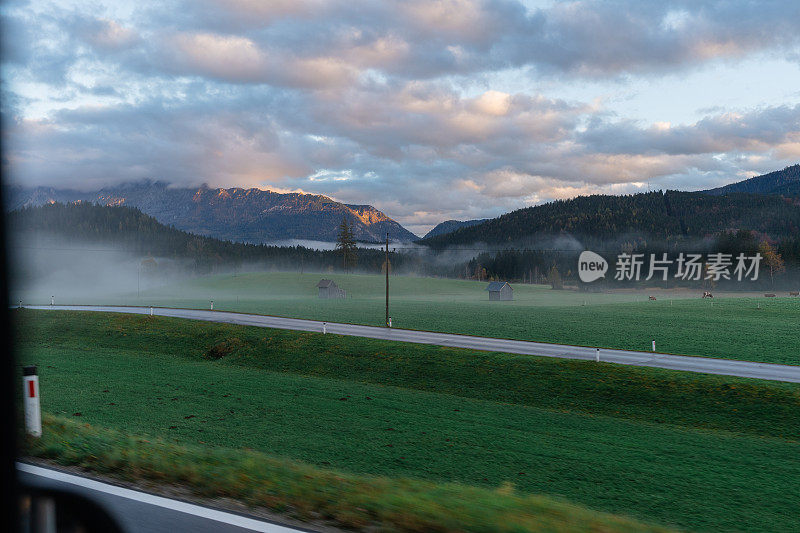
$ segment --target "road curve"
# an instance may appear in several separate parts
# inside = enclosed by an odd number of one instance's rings
[[[588,360],[595,360],[597,349],[590,347],[544,343],[380,327],[327,322],[325,328],[328,333],[387,340],[539,356]],[[735,360],[610,349],[600,349],[600,361],[629,365],[653,367],[693,372],[800,383],[800,366],[761,363]],[[160,316],[262,327],[317,332],[322,332],[323,322],[310,320],[220,311],[149,307],[103,306],[73,306],[54,305],[50,306],[24,306],[29,309],[107,312],[137,314],[152,314]]]

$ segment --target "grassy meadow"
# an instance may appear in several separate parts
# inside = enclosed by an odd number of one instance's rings
[[[490,489],[452,483],[440,484],[418,480],[359,475],[304,464],[254,451],[178,444],[163,439],[134,435],[48,415],[43,420],[44,431],[41,438],[25,440],[30,453],[63,465],[78,466],[136,483],[175,484],[191,488],[196,495],[209,498],[228,497],[248,505],[307,522],[336,526],[348,531],[446,532],[547,533],[645,532],[664,533],[673,530],[627,518],[589,510],[583,507],[543,496],[518,493],[511,485]],[[214,484],[206,482],[213,476]]]
[[[652,289],[635,292],[581,293],[574,291],[555,291],[546,286],[515,284],[513,302],[488,302],[486,283],[461,280],[390,276],[390,311],[394,327],[527,340],[649,351],[652,338],[656,340],[658,351],[662,352],[788,364],[800,364],[800,338],[797,334],[797,325],[800,321],[800,297],[763,298],[763,294],[716,293],[713,300],[700,299],[701,291]],[[348,298],[339,300],[319,300],[315,284],[325,275],[274,272],[211,276],[145,289],[138,293],[75,296],[65,299],[56,297],[57,303],[148,305],[207,308],[213,299],[214,309],[374,325],[384,325],[384,277],[375,275],[328,274],[347,292]],[[42,286],[40,292],[23,295],[26,302],[45,304],[54,290]],[[657,301],[647,300],[653,294]]]
[[[22,310],[14,313],[21,361],[40,365],[43,410],[55,416],[201,450],[243,450],[357,476],[372,476],[495,490],[513,485],[515,495],[543,494],[597,511],[629,516],[646,522],[695,530],[787,531],[800,529],[796,508],[800,470],[800,391],[799,385],[592,363],[491,353],[336,336],[138,316]],[[54,442],[50,457],[82,456],[81,464],[91,464],[92,449],[65,450]]]

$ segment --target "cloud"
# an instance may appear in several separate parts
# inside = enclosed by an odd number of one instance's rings
[[[177,35],[164,45],[167,53],[172,52],[177,62],[188,71],[193,71],[199,74],[217,78],[235,80],[258,79],[258,73],[266,69],[267,57],[252,40],[243,37],[233,36],[225,36],[203,33],[201,34],[183,34]]]
[[[226,2],[210,0],[185,4],[185,9],[194,15],[196,24],[223,30],[235,29],[265,42],[286,44],[298,55],[328,54],[348,58],[351,68],[362,69],[374,64],[368,55],[357,51],[373,48],[403,50],[383,66],[388,73],[405,79],[469,73],[513,67],[531,67],[543,72],[591,76],[612,75],[657,70],[668,70],[720,59],[737,59],[758,51],[774,50],[789,54],[796,53],[800,38],[796,31],[800,6],[789,0],[764,3],[717,1],[699,3],[682,1],[632,0],[559,2],[545,8],[530,10],[514,0],[412,0],[355,6],[346,2],[255,3],[250,1]],[[314,39],[293,40],[286,34],[305,35],[313,31]]]
[[[77,187],[99,186],[108,182],[111,168],[114,182],[147,177],[194,185],[205,182],[229,186],[258,186],[327,194],[345,202],[374,204],[405,222],[440,213],[443,218],[486,217],[529,204],[580,194],[641,191],[644,182],[692,189],[737,175],[745,169],[772,170],[798,152],[800,107],[781,106],[742,113],[722,112],[688,125],[647,125],[595,115],[593,106],[569,103],[537,96],[487,92],[468,98],[435,84],[415,83],[371,91],[355,91],[335,105],[295,91],[244,89],[196,101],[189,99],[62,110],[50,119],[22,120],[8,132],[10,174],[19,181]]]
[[[361,5],[338,1],[254,2],[249,0],[181,1],[173,11],[165,11],[161,3],[142,3],[136,29],[109,18],[59,11],[60,31],[69,34],[82,33],[99,58],[131,61],[135,54],[126,58],[114,53],[135,43],[154,72],[192,74],[216,78],[234,83],[263,83],[313,88],[357,82],[358,75],[376,69],[386,76],[408,80],[483,73],[510,68],[529,68],[541,74],[599,77],[675,70],[712,61],[735,59],[762,52],[784,53],[787,57],[797,56],[800,39],[795,26],[800,17],[800,5],[791,1],[762,3],[718,1],[695,3],[679,1],[632,0],[560,2],[545,8],[530,10],[515,0],[432,0],[392,1]],[[11,15],[11,27],[21,26]],[[162,61],[164,53],[172,60]]]
[[[234,107],[212,109],[193,104],[164,106],[158,102],[146,105],[66,110],[49,120],[23,120],[14,128],[7,141],[10,146],[10,166],[17,181],[30,184],[43,183],[89,188],[108,183],[152,177],[183,184],[213,183],[222,175],[229,184],[272,184],[288,176],[306,175],[312,171],[299,154],[282,146],[279,134],[268,120],[258,120]],[[113,167],[114,179],[109,181],[109,171]]]
[[[800,130],[800,105],[790,106],[785,105],[770,108],[751,110],[747,112],[723,112],[708,116],[694,124],[673,126],[666,124],[655,124],[642,128],[632,121],[623,121],[612,123],[597,121],[579,139],[598,152],[624,154],[666,154],[670,155],[687,154],[722,153],[733,151],[754,152],[766,152],[773,146],[787,144]]]
[[[260,2],[252,0],[203,0],[178,2],[167,9],[163,3],[84,5],[78,0],[70,8],[41,0],[7,5],[3,8],[5,155],[3,169],[16,182],[88,188],[145,177],[187,184],[254,186],[328,194],[348,203],[371,203],[416,228],[447,218],[482,218],[534,203],[581,194],[631,192],[651,187],[705,188],[783,166],[800,159],[800,106],[795,102],[731,106],[722,101],[691,120],[645,121],[635,113],[614,113],[604,106],[604,98],[558,97],[546,88],[598,84],[604,92],[715,67],[722,63],[769,56],[796,62],[800,41],[800,6],[793,2],[705,2],[638,0],[559,2],[535,10],[513,0],[390,1],[375,3],[311,0]],[[515,77],[516,83],[496,84],[505,75]]]
[[[281,86],[309,88],[328,88],[346,85],[357,73],[337,57],[295,57],[278,50],[265,50],[248,38],[232,35],[222,35],[206,33],[177,34],[166,38],[160,44],[160,56],[172,71],[179,74],[200,76],[204,78],[234,83],[263,83]]]
[[[102,19],[90,19],[83,20],[83,27],[79,24],[78,32],[83,34],[80,36],[89,44],[97,49],[112,51],[116,51],[130,47],[140,42],[140,36],[132,29],[124,26],[114,20]]]

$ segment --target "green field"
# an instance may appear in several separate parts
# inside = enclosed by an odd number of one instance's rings
[[[800,529],[796,508],[800,478],[800,385],[770,382],[386,342],[374,340],[147,317],[21,310],[17,312],[21,359],[40,364],[43,410],[99,426],[168,439],[179,444],[252,450],[358,475],[400,477],[492,488],[511,482],[521,494],[536,493],[565,499],[593,509],[694,530],[790,531]]]
[[[352,474],[314,466],[250,450],[180,444],[161,439],[101,428],[66,418],[46,415],[43,420],[43,435],[39,438],[26,437],[25,444],[29,454],[62,465],[75,466],[138,484],[178,485],[203,498],[230,498],[260,511],[267,510],[282,521],[290,517],[315,530],[318,525],[339,527],[333,531],[377,531],[419,533],[434,531],[441,533],[591,533],[606,532],[629,533],[666,533],[674,530],[624,517],[599,512],[544,496],[519,493],[510,484],[494,489],[447,483]]]
[[[713,301],[699,298],[702,291],[669,291],[657,289],[635,293],[625,292],[592,294],[573,291],[555,291],[545,286],[514,284],[514,302],[489,302],[484,282],[391,276],[391,314],[394,327],[635,350],[649,350],[654,338],[660,352],[800,365],[800,337],[796,328],[800,321],[800,298],[767,298],[750,295],[718,293]],[[254,273],[208,277],[144,290],[141,294],[93,295],[57,298],[57,303],[149,305],[208,308],[212,299],[216,309],[382,326],[384,319],[384,277],[368,275],[328,275],[349,293],[345,300],[319,300],[315,286],[322,274],[274,273]],[[20,295],[29,303],[49,303],[50,290],[43,286],[39,292]],[[648,301],[648,294],[656,295],[657,301]]]

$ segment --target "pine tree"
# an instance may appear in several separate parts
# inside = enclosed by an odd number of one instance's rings
[[[337,238],[336,248],[341,252],[344,270],[347,271],[357,264],[357,250],[352,231],[344,216],[339,226],[339,231]]]

